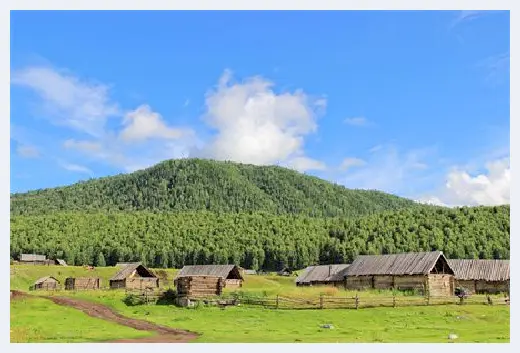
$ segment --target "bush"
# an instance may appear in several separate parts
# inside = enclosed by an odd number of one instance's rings
[[[171,305],[175,304],[176,298],[177,298],[177,294],[176,290],[169,288],[171,289],[166,290],[157,301],[157,304],[160,305]]]
[[[132,294],[130,294],[126,296],[123,301],[127,306],[134,306],[141,305],[145,304],[145,303],[144,299],[139,296]]]

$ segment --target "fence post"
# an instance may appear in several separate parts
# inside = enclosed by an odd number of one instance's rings
[[[462,296],[460,297],[460,301],[459,305],[463,305],[464,303],[464,296]]]
[[[359,299],[358,294],[356,294],[355,301],[355,308],[358,309],[359,305]]]
[[[276,298],[276,307],[278,310],[279,306],[279,295],[277,295]]]
[[[396,296],[394,292],[393,294],[393,306],[395,309],[396,305]]]
[[[493,305],[493,302],[490,296],[488,295],[487,294],[487,299],[488,305]]]
[[[320,309],[323,309],[323,294],[320,294]]]
[[[427,305],[430,305],[430,295],[428,291],[427,296],[426,300],[427,298]]]

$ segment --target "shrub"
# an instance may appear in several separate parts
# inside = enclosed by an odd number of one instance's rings
[[[141,305],[145,304],[145,303],[144,299],[139,296],[132,294],[130,294],[126,296],[123,301],[127,306],[134,306]]]
[[[176,290],[169,288],[171,289],[166,290],[157,301],[157,304],[160,305],[171,305],[175,304],[176,298],[177,298],[177,294]]]

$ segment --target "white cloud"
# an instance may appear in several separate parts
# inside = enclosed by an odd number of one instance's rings
[[[372,124],[369,120],[364,117],[354,117],[350,118],[346,118],[344,121],[344,123],[352,126],[364,127],[371,126]]]
[[[352,157],[348,157],[343,160],[340,166],[340,170],[346,171],[347,170],[352,168],[366,165],[366,163],[364,160],[357,158]]]
[[[22,157],[25,158],[37,158],[41,155],[39,151],[36,147],[32,146],[19,144],[16,149],[17,154]]]
[[[87,140],[78,141],[74,139],[67,139],[63,144],[64,147],[68,149],[76,149],[81,151],[90,152],[100,152],[102,148],[102,147],[101,143],[93,141],[85,141]]]
[[[160,114],[153,112],[148,105],[141,105],[136,110],[128,112],[125,116],[123,122],[124,128],[120,133],[120,137],[123,141],[128,142],[144,141],[144,140],[157,138],[158,139],[176,139],[188,134],[192,134],[191,130],[174,128],[167,126]]]
[[[108,95],[108,86],[94,83],[83,82],[74,76],[45,67],[32,67],[17,71],[12,74],[12,83],[18,85],[30,88],[38,94],[43,102],[43,108],[52,118],[53,123],[70,127],[93,136],[102,136],[107,118],[119,115],[119,110],[116,104],[110,102]]]
[[[76,164],[68,163],[63,163],[62,166],[65,169],[69,171],[75,172],[88,174],[92,174],[92,171],[88,168],[84,166]]]
[[[300,172],[314,170],[324,170],[327,168],[325,164],[325,163],[322,162],[317,160],[306,157],[295,157],[287,162],[287,166]]]
[[[437,192],[437,196],[426,196],[421,200],[434,202],[441,204],[453,206],[501,205],[510,203],[510,183],[511,179],[509,158],[505,158],[486,163],[486,172],[473,176],[467,171],[460,168],[454,168],[447,174],[445,184],[442,189]]]
[[[220,79],[216,88],[208,93],[206,97],[206,109],[205,120],[209,126],[216,130],[216,136],[204,146],[199,153],[203,156],[220,160],[229,160],[260,165],[273,164],[277,162],[288,163],[292,160],[292,164],[301,167],[322,168],[303,155],[304,138],[317,129],[316,119],[319,114],[326,106],[325,98],[311,99],[301,91],[277,94],[272,89],[274,84],[260,77],[255,77],[247,79],[242,82],[231,82],[231,72],[226,70]]]
[[[417,149],[404,152],[399,151],[398,147],[391,145],[380,145],[370,150],[366,160],[362,160],[357,158],[351,157],[342,162],[348,167],[345,172],[338,182],[350,188],[371,189],[375,189],[395,194],[406,196],[413,195],[432,179],[436,177],[436,173],[426,173],[427,164],[423,161],[434,153],[432,148]]]

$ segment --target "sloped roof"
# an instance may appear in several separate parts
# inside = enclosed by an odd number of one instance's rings
[[[44,261],[46,260],[46,256],[45,255],[29,254],[21,254],[20,257],[20,261]]]
[[[417,252],[383,255],[366,255],[358,256],[348,268],[345,272],[345,276],[359,276],[382,275],[403,275],[428,274],[434,267],[440,257],[445,258],[441,251],[435,251],[431,252]]]
[[[448,259],[449,266],[453,269],[456,279],[465,280],[475,280],[498,281],[510,280],[510,260],[476,259]]]
[[[209,276],[226,278],[229,276],[230,272],[236,269],[238,275],[242,280],[243,278],[237,266],[233,265],[189,265],[182,268],[177,275],[176,278],[188,276]]]
[[[326,282],[339,281],[343,280],[343,272],[350,266],[347,264],[335,264],[331,265],[308,266],[296,279],[296,283]]]
[[[34,284],[35,285],[37,285],[43,283],[48,280],[51,279],[59,283],[59,281],[55,278],[51,276],[46,276],[41,278],[40,278],[35,281]]]
[[[65,260],[61,259],[56,259],[56,261],[59,265],[63,266],[67,266],[67,264]]]
[[[110,280],[121,280],[126,278],[132,274],[135,270],[139,271],[141,276],[144,277],[156,277],[156,275],[154,274],[145,267],[139,262],[138,263],[130,264],[123,267],[112,277],[111,276]]]

